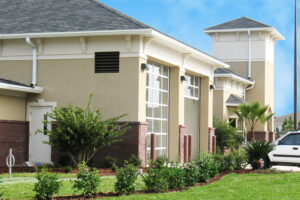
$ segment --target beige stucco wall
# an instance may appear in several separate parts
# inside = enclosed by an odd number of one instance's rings
[[[252,102],[257,101],[261,103],[261,105],[266,106],[270,106],[270,110],[274,110],[274,65],[263,61],[254,61],[252,62],[251,79],[255,80],[255,85],[253,89],[247,91],[246,95],[246,99],[248,102]],[[248,62],[229,62],[230,66],[230,70],[231,70],[242,75],[243,76],[247,77],[248,71]],[[268,129],[267,124],[263,125],[259,125],[256,130],[259,131],[267,131]],[[270,127],[272,130],[269,129],[269,132],[273,130],[273,124],[272,122]]]
[[[141,71],[139,63],[142,62],[139,58],[120,58],[120,73],[102,74],[94,72],[94,59],[80,59],[58,60],[39,60],[37,72],[37,84],[45,89],[41,95],[31,95],[27,101],[35,101],[38,99],[43,99],[48,102],[57,102],[57,106],[66,106],[70,103],[85,108],[90,94],[94,94],[92,108],[100,108],[104,118],[113,117],[124,114],[128,114],[121,120],[136,121],[145,121],[144,113],[145,111],[145,96],[141,85],[145,84],[144,72]],[[14,80],[29,83],[32,75],[14,70],[12,63],[18,63],[22,61],[0,61],[0,71],[2,76]],[[25,61],[22,66],[29,71],[31,64]],[[139,84],[141,80],[143,83]]]
[[[0,94],[0,120],[10,120],[25,121],[26,111],[26,98],[24,97],[19,97],[7,95]]]
[[[199,131],[200,125],[200,121],[199,116],[200,118],[200,113],[199,100],[194,100],[189,98],[185,98],[184,107],[185,105],[184,119],[186,128],[186,132],[188,135],[192,135],[192,155],[193,157],[197,156],[200,150],[200,129]]]

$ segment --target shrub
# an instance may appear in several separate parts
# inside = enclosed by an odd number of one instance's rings
[[[183,167],[181,167],[179,163],[170,163],[170,166],[168,168],[168,182],[169,188],[173,189],[184,188],[185,184],[185,171]]]
[[[273,143],[264,141],[255,141],[253,142],[249,142],[244,148],[248,156],[249,160],[249,164],[251,164],[253,168],[253,169],[257,169],[261,168],[261,162],[260,160],[267,157],[268,153],[270,153],[273,149],[274,151],[275,146]]]
[[[220,164],[214,160],[213,155],[208,153],[208,154],[201,153],[194,161],[197,166],[198,166],[199,172],[199,181],[203,181],[207,182],[210,178],[216,176],[219,172]]]
[[[35,177],[36,178],[38,182],[34,184],[34,188],[33,191],[36,192],[35,198],[38,199],[51,199],[51,198],[53,195],[58,193],[62,185],[63,184],[59,181],[58,180],[58,176],[55,174],[51,174],[46,166],[43,166],[43,167],[40,171]]]
[[[169,187],[168,180],[168,168],[164,160],[160,159],[153,163],[153,167],[149,168],[144,176],[143,174],[142,176],[143,180],[148,190],[154,192],[162,192],[167,191]]]
[[[230,124],[225,121],[222,121],[215,118],[214,119],[214,123],[216,139],[216,143],[218,150],[222,153],[224,153],[225,148],[229,149],[238,147],[243,143],[244,139],[244,137],[240,134],[237,131],[237,129],[229,125]]]
[[[83,163],[78,165],[78,169],[77,180],[75,180],[75,182],[73,186],[73,189],[76,191],[82,191],[82,193],[85,197],[89,197],[96,193],[97,192],[97,188],[100,184],[100,176],[98,176],[98,171],[94,169],[90,170],[84,162]]]
[[[199,171],[198,167],[194,161],[190,162],[184,164],[185,176],[185,185],[188,186],[194,186],[198,181],[200,177]]]
[[[65,166],[63,169],[64,172],[67,173],[73,172],[72,171],[73,168],[70,166]]]
[[[234,169],[238,170],[243,169],[245,168],[247,163],[247,158],[246,153],[242,148],[240,151],[236,150],[234,150],[231,152],[230,153],[234,158],[235,164]]]
[[[139,159],[139,157],[134,154],[133,154],[128,161],[128,163],[133,165],[137,167],[138,168],[142,167],[141,166],[142,161]]]
[[[60,152],[64,152],[69,155],[76,166],[83,161],[86,163],[90,161],[99,149],[110,146],[112,144],[120,141],[119,136],[123,135],[129,128],[127,124],[121,124],[118,122],[124,115],[118,117],[107,119],[103,119],[102,112],[98,109],[92,112],[91,107],[92,95],[90,95],[89,101],[86,109],[84,109],[70,105],[66,107],[56,107],[52,113],[47,113],[48,119],[42,122],[46,125],[49,124],[57,126],[57,128],[48,130],[42,129],[37,130],[36,132],[47,135],[52,139],[46,143],[58,148]]]
[[[0,200],[2,200],[4,193],[2,192],[3,188],[4,187],[0,185]],[[0,184],[2,183],[2,179],[1,181],[2,177],[0,177]]]
[[[118,170],[118,174],[116,175],[117,181],[115,184],[115,191],[121,194],[127,194],[125,195],[133,194],[136,190],[135,182],[138,176],[138,169],[135,165],[131,164],[129,164],[126,160],[124,166]]]
[[[235,161],[233,156],[231,155],[225,156],[222,154],[216,154],[214,155],[214,159],[218,164],[219,162],[219,172],[223,172],[229,170],[233,170],[235,167]]]
[[[117,167],[118,169],[117,164],[117,159],[109,155],[105,157],[104,164],[105,168],[109,169],[113,169],[111,170],[116,171]]]

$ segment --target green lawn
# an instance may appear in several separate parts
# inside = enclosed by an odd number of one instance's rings
[[[206,186],[195,187],[186,191],[158,194],[149,194],[125,196],[116,198],[106,198],[109,199],[127,200],[132,199],[136,200],[159,199],[192,199],[206,200],[209,199],[226,199],[230,200],[251,199],[259,200],[268,199],[300,199],[300,173],[286,173],[282,174],[246,174],[240,175],[234,174],[230,174],[222,178],[221,180]],[[29,199],[33,198],[34,194],[32,191],[33,183],[25,183],[5,184],[4,182],[4,199]],[[105,192],[113,191],[114,187],[115,177],[112,176],[108,177],[102,177],[102,181],[99,190]],[[71,188],[72,183],[69,180],[64,182],[62,190],[60,195],[74,194]],[[137,184],[139,189],[145,189],[140,177]],[[61,175],[61,178],[72,178],[72,175]],[[21,173],[18,177],[22,177]]]

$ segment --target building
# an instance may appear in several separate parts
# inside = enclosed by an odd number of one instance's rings
[[[215,74],[214,107],[214,116],[223,120],[234,120],[237,127],[237,116],[230,111],[232,107],[236,107],[243,102],[259,102],[263,106],[269,106],[269,113],[274,112],[274,47],[277,40],[283,40],[284,38],[275,28],[248,18],[244,17],[227,22],[206,29],[203,31],[212,37],[212,55],[217,58],[230,65],[230,69],[219,69],[215,70]],[[258,134],[262,134],[264,139],[268,139],[268,133],[274,131],[274,117],[269,122],[264,125],[259,125],[256,130]]]
[[[213,87],[214,70],[218,68],[228,68],[229,65],[119,12],[95,0],[34,0],[1,0],[0,13],[0,75],[0,136],[1,148],[0,165],[4,165],[4,158],[9,148],[13,148],[13,152],[17,157],[16,161],[19,166],[25,161],[30,160],[36,162],[56,162],[59,158],[57,153],[48,145],[42,142],[50,139],[40,134],[34,134],[36,129],[49,128],[42,125],[46,112],[51,112],[55,106],[65,107],[70,103],[77,106],[86,107],[90,93],[94,94],[93,108],[100,108],[105,118],[128,114],[123,120],[131,124],[131,129],[123,136],[123,142],[116,144],[96,155],[94,163],[99,166],[105,155],[110,154],[124,160],[135,153],[145,164],[150,152],[150,133],[156,133],[156,156],[165,156],[172,160],[183,156],[183,135],[188,134],[192,135],[193,141],[193,155],[200,151],[210,151],[213,133],[212,123],[213,113]]]

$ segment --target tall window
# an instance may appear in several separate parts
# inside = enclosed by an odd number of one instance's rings
[[[186,74],[185,77],[186,80],[184,82],[184,95],[186,98],[190,98],[195,100],[199,100],[200,94],[200,77],[194,76],[195,75]]]
[[[156,137],[155,139],[156,143],[155,148],[155,153],[156,157],[161,156],[168,157],[168,133],[169,129],[168,120],[169,108],[168,110],[169,100],[169,67],[153,62],[148,63],[149,68],[147,72],[147,82],[146,89],[147,87],[146,96],[146,119],[148,123],[147,138],[147,155],[150,159],[151,133],[154,133]]]

